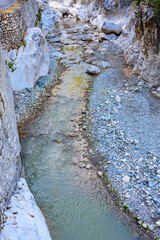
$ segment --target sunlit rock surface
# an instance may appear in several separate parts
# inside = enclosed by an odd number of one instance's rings
[[[5,226],[1,232],[0,237],[1,240],[30,240],[28,239],[37,240],[51,240],[50,234],[47,227],[44,216],[43,216],[41,211],[40,210],[37,206],[34,198],[28,187],[26,182],[24,178],[21,178],[18,184],[18,185],[17,189],[14,195],[12,196],[10,204],[9,203],[8,208],[5,213],[7,220],[5,224]]]
[[[49,69],[49,52],[46,41],[43,35],[41,30],[38,28],[31,28],[27,30],[27,34],[24,40],[24,46],[21,46],[21,47],[18,52],[17,59],[16,57],[14,68],[18,68],[16,70],[12,72],[11,70],[10,74],[11,80],[13,90],[21,90],[25,88],[33,88],[38,78],[47,74]]]

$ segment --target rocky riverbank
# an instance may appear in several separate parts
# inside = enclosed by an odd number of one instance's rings
[[[106,48],[105,57],[109,62],[112,67],[105,71],[96,78],[89,99],[89,103],[87,107],[87,119],[88,123],[84,125],[87,132],[86,134],[93,144],[92,147],[91,155],[98,154],[104,160],[100,162],[103,174],[111,191],[116,191],[124,206],[132,213],[139,224],[149,231],[153,231],[156,237],[160,235],[159,225],[160,223],[160,203],[159,199],[160,175],[159,162],[160,164],[159,149],[160,144],[159,139],[159,129],[160,113],[159,100],[153,97],[149,90],[149,85],[140,78],[136,76],[128,77],[125,75],[126,69],[125,63],[123,59],[121,50],[114,43],[109,42],[101,44]],[[114,63],[118,55],[118,60],[116,64]]]

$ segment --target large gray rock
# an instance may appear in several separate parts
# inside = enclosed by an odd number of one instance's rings
[[[42,20],[41,18],[42,26],[42,30],[46,31],[50,33],[54,31],[53,30],[55,29],[55,23],[59,22],[61,17],[62,17],[62,14],[57,10],[55,10],[51,8],[47,8],[43,11],[42,12]]]
[[[21,90],[25,88],[33,88],[35,84],[39,77],[46,75],[47,75],[49,68],[49,60],[50,60],[48,47],[45,39],[43,35],[41,30],[38,28],[31,28],[27,30],[27,34],[24,40],[26,44],[26,46],[21,46],[21,48],[19,49],[17,58],[16,58],[14,67],[18,68],[14,72],[10,72],[11,81],[13,90]]]
[[[103,25],[101,30],[105,33],[108,34],[115,33],[113,34],[120,35],[122,33],[122,29],[121,26],[112,22],[105,21]]]

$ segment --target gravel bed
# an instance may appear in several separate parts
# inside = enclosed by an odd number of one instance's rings
[[[87,116],[89,127],[89,136],[94,142],[96,147],[92,150],[104,157],[103,167],[103,171],[111,182],[110,187],[118,192],[119,196],[123,201],[125,206],[133,213],[137,220],[144,228],[152,230],[156,233],[156,236],[160,236],[160,155],[159,157],[160,147],[160,101],[150,94],[149,87],[147,83],[135,76],[128,78],[124,75],[121,67],[116,66],[116,68],[111,68],[105,71],[96,78],[90,95],[88,107]],[[121,58],[119,58],[119,64],[121,64]],[[110,57],[111,66],[112,61]]]

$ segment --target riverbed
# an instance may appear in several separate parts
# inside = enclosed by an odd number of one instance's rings
[[[82,113],[86,111],[86,94],[94,80],[94,76],[85,73],[90,66],[83,52],[89,47],[97,50],[100,46],[98,41],[87,40],[81,41],[86,36],[91,36],[94,31],[89,25],[88,30],[81,31],[82,38],[74,38],[72,35],[75,27],[83,30],[84,22],[76,22],[76,18],[68,21],[64,20],[61,24],[60,39],[54,42],[52,37],[49,38],[49,44],[52,44],[62,51],[63,55],[61,62],[60,77],[61,83],[50,91],[50,97],[43,105],[41,111],[35,119],[25,127],[26,138],[22,140],[22,157],[24,164],[26,178],[30,188],[39,206],[42,210],[46,218],[52,238],[56,240],[69,240],[75,239],[79,240],[84,239],[102,240],[106,239],[111,240],[120,239],[118,240],[151,239],[145,235],[131,222],[129,217],[124,216],[123,212],[114,203],[101,179],[102,177],[95,166],[87,157],[90,150],[87,141],[83,136],[83,131],[79,126],[81,122]],[[103,55],[103,51],[98,51],[98,56]],[[87,126],[83,126],[83,130],[86,130]]]

